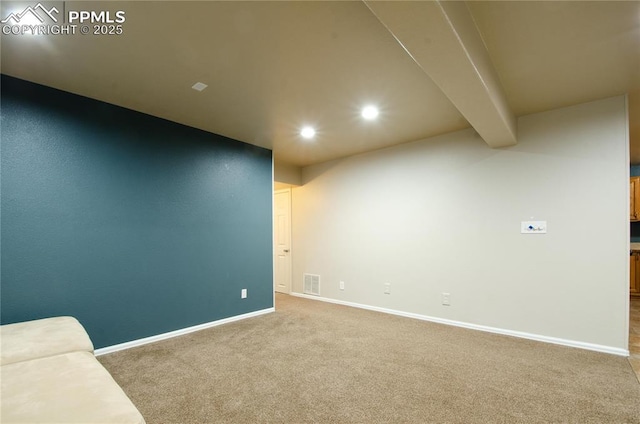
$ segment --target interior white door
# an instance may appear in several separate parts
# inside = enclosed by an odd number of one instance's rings
[[[291,287],[291,245],[290,247],[291,231],[290,227],[291,219],[291,193],[290,189],[275,191],[274,198],[274,238],[275,246],[274,250],[275,258],[274,262],[275,270],[275,291],[283,293],[290,293]]]

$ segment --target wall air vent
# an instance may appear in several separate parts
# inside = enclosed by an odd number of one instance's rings
[[[320,295],[320,276],[312,274],[304,274],[303,293],[307,294],[316,295]]]

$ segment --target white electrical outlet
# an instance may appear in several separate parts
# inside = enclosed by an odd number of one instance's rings
[[[521,234],[547,234],[547,221],[521,221]]]
[[[389,283],[385,283],[384,286],[384,294],[390,294],[391,286],[391,284]]]
[[[340,281],[339,284],[339,288],[340,290],[344,290],[345,285],[344,282],[345,281]]]
[[[241,298],[243,299],[247,298],[247,289],[241,289]]]
[[[443,292],[441,296],[442,296],[442,305],[446,306],[450,306],[451,304],[451,297],[450,293],[445,293]]]

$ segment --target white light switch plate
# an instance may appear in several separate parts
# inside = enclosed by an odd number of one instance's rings
[[[547,221],[521,221],[521,234],[547,234]]]

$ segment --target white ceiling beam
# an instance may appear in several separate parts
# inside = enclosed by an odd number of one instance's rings
[[[481,36],[465,2],[453,1],[364,1],[367,6],[413,59],[444,93],[490,147],[494,148],[510,146],[517,144],[516,131],[516,118],[508,104],[506,97]]]

